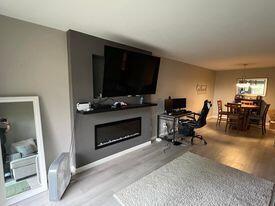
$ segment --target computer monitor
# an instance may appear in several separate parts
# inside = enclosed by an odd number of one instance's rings
[[[173,111],[182,110],[186,108],[186,98],[177,98],[173,99],[169,98],[170,99],[165,99],[165,111],[168,113],[172,113]]]
[[[187,108],[186,107],[186,98],[174,98],[176,99],[172,99],[172,106],[173,110],[178,110]]]

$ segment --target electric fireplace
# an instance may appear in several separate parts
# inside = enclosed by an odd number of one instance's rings
[[[129,140],[129,139],[137,137],[141,135],[141,117],[136,117],[138,118],[133,118],[107,123],[96,125],[95,126],[95,149],[99,149],[119,142]]]

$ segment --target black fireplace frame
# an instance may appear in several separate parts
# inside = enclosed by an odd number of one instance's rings
[[[106,123],[101,124],[97,125],[94,126],[95,140],[95,148],[96,150],[99,149],[121,142],[131,139],[135,138],[136,137],[141,136],[141,132],[142,128],[141,129],[142,121],[142,117],[135,117],[137,118],[133,118],[125,119],[117,121]],[[122,123],[127,122],[130,120],[138,120],[139,124],[139,130],[138,132],[139,134],[134,135],[128,138],[123,139],[107,144],[102,146],[98,146],[97,137],[96,139],[97,135],[97,129],[100,128],[108,126],[112,126],[113,125]]]

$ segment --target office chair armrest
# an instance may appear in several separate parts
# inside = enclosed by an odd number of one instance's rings
[[[190,115],[185,116],[191,119],[196,121],[196,116],[200,116],[201,114],[193,112],[191,113],[190,114]]]
[[[180,119],[178,123],[182,125],[184,124],[187,125],[192,126],[192,127],[196,125],[197,124],[193,121],[195,120],[186,119],[182,119],[181,121]]]
[[[202,114],[193,112],[191,113],[195,116],[202,116],[200,115]]]
[[[189,115],[188,115],[185,117],[190,119],[188,120],[193,119],[191,120],[196,120],[195,115],[191,114]]]
[[[182,123],[187,123],[193,120],[187,119],[181,119],[177,122]]]

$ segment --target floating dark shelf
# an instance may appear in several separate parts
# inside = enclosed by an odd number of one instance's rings
[[[157,104],[155,103],[144,103],[142,104],[130,104],[126,106],[122,106],[121,108],[112,108],[110,104],[109,108],[108,106],[100,108],[94,108],[93,110],[89,111],[77,111],[78,113],[86,115],[87,114],[91,114],[107,112],[117,111],[131,109],[147,107],[157,106]]]

